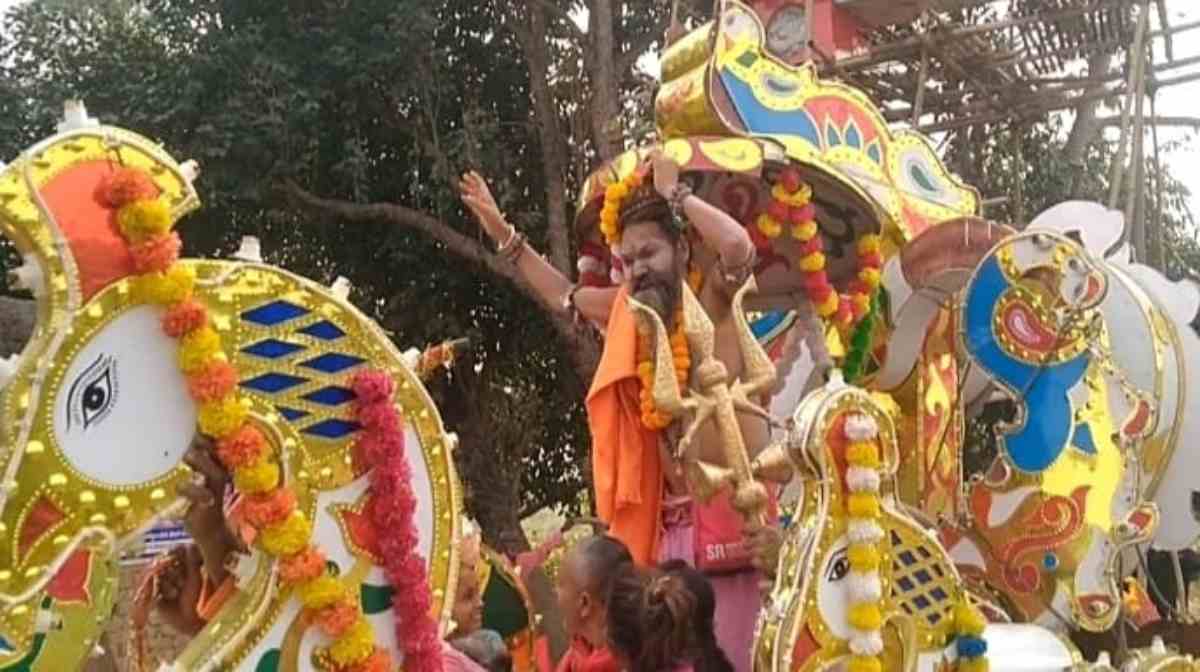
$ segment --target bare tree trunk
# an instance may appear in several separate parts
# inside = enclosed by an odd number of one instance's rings
[[[614,36],[614,17],[612,0],[589,0],[590,61],[589,73],[592,80],[594,96],[591,106],[593,140],[601,161],[613,158],[623,149],[621,138],[621,111],[616,66],[618,59]]]
[[[555,267],[570,276],[571,270],[567,190],[565,182],[567,147],[560,129],[554,96],[549,84],[548,73],[550,65],[549,44],[545,11],[541,4],[527,4],[527,29],[515,31],[530,72],[530,82],[534,114],[538,131],[545,182],[547,225],[548,258]]]
[[[1081,165],[1086,150],[1102,127],[1097,114],[1103,99],[1096,98],[1086,101],[1076,109],[1076,117],[1064,149],[1065,157],[1071,165]],[[1102,53],[1089,59],[1086,77],[1097,78],[1108,73],[1112,63],[1112,53]],[[1085,99],[1103,88],[1102,84],[1084,93]]]

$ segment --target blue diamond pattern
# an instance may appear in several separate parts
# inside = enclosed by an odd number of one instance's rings
[[[924,610],[928,608],[931,604],[929,600],[924,595],[918,595],[913,601],[914,605],[920,610]]]
[[[914,576],[919,583],[924,584],[930,583],[933,579],[931,575],[924,569],[921,569],[914,573]]]
[[[299,410],[281,406],[278,406],[277,409],[286,420],[295,422],[294,421],[310,415],[307,411]]]
[[[264,326],[274,326],[308,314],[309,310],[283,300],[278,300],[245,312],[241,316],[243,320],[255,323]]]
[[[352,422],[335,419],[326,420],[303,429],[302,431],[307,434],[323,438],[334,439],[341,438],[356,431],[361,427],[357,424]]]
[[[243,348],[243,352],[260,357],[271,359],[276,359],[290,355],[305,348],[300,345],[289,343],[275,339],[268,339]]]
[[[242,386],[257,391],[270,394],[277,393],[307,382],[306,379],[285,374],[275,373],[270,373],[242,382]]]
[[[916,563],[917,561],[916,557],[909,551],[905,550],[898,557],[901,562],[906,566],[910,566]]]
[[[907,593],[913,590],[915,586],[909,578],[905,577],[901,577],[897,582],[902,591]]]
[[[300,366],[312,369],[328,374],[334,374],[363,363],[365,360],[361,358],[338,353],[327,353],[320,356],[301,363]]]
[[[344,387],[334,386],[328,386],[302,396],[304,399],[316,403],[328,406],[335,406],[343,404],[355,398],[353,391]]]
[[[936,587],[933,591],[930,592],[930,596],[934,598],[938,602],[945,601],[948,597],[947,593],[940,587]]]
[[[323,320],[299,330],[299,332],[319,339],[328,341],[338,339],[345,335],[345,332],[331,322]]]

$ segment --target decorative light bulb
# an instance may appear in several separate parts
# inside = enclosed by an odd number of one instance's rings
[[[69,100],[64,103],[64,113],[62,119],[57,125],[57,131],[60,133],[87,128],[96,127],[100,125],[98,120],[88,115],[86,107],[82,100]]]
[[[261,263],[263,260],[261,254],[261,244],[259,238],[252,236],[246,236],[242,238],[238,251],[232,256],[236,259],[244,261]]]
[[[180,165],[180,170],[183,177],[190,183],[194,183],[200,174],[200,167],[197,161],[193,160],[187,160]]]
[[[344,300],[348,299],[352,286],[351,282],[343,276],[338,276],[331,286],[331,291],[334,296],[339,299]]]

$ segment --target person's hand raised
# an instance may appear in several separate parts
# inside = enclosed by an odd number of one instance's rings
[[[668,156],[660,149],[656,149],[650,154],[650,159],[655,189],[664,199],[670,199],[675,188],[679,183],[680,166],[674,159]]]
[[[512,228],[505,218],[494,198],[486,181],[477,173],[472,170],[463,175],[458,185],[461,200],[476,218],[486,233],[495,243],[500,244],[504,243],[512,233]]]

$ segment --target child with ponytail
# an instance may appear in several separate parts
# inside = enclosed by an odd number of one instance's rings
[[[684,579],[680,575],[653,570],[642,571],[627,563],[615,575],[608,601],[608,633],[609,647],[627,672],[693,672],[704,656],[704,648],[697,633],[699,617],[699,600],[688,588]]]

